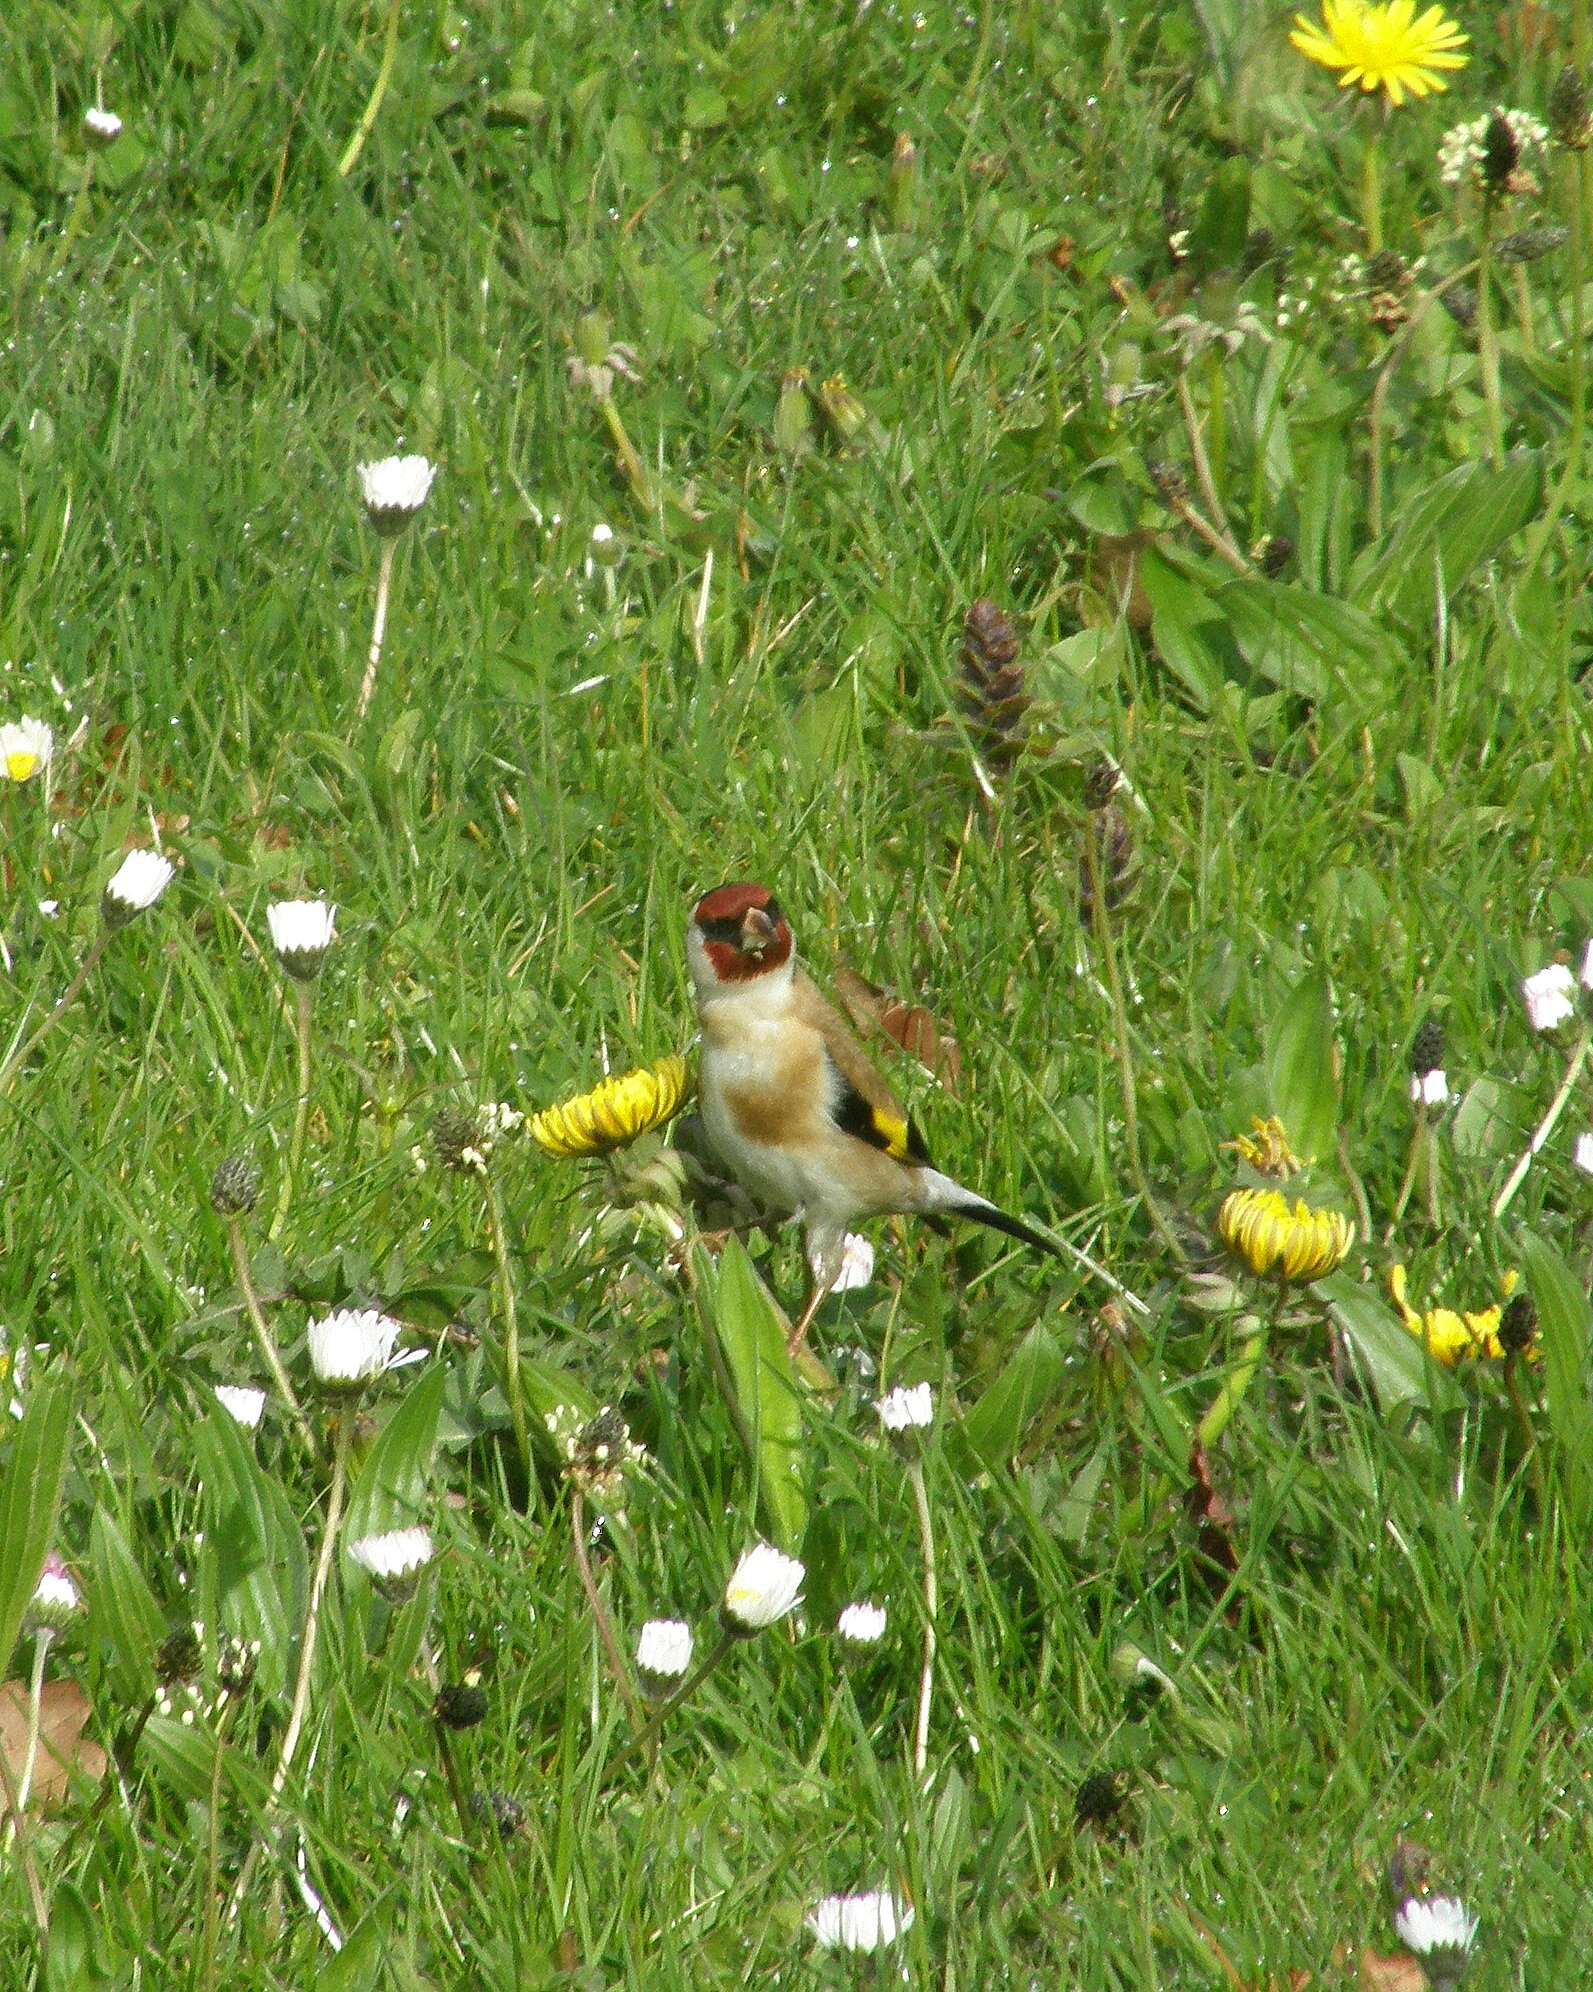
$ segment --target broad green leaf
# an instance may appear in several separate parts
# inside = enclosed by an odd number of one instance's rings
[[[425,1524],[432,1504],[432,1463],[448,1371],[444,1363],[433,1363],[426,1369],[384,1427],[363,1462],[350,1495],[342,1540],[349,1543],[365,1536]]]
[[[1066,1494],[1056,1506],[1056,1530],[1061,1539],[1074,1548],[1080,1548],[1084,1543],[1108,1462],[1108,1446],[1102,1442],[1075,1476]]]
[[[1435,1412],[1449,1408],[1460,1401],[1460,1390],[1447,1370],[1433,1360],[1420,1342],[1370,1288],[1341,1271],[1313,1285],[1312,1294],[1327,1303],[1331,1316],[1369,1375],[1381,1406],[1387,1411],[1405,1403],[1422,1403]]]
[[[1558,1473],[1571,1527],[1575,1535],[1585,1535],[1593,1510],[1593,1405],[1589,1402],[1587,1368],[1590,1328],[1589,1304],[1579,1279],[1549,1243],[1533,1231],[1523,1231],[1519,1240],[1525,1284],[1537,1308],[1546,1410],[1555,1445]]]
[[[222,1625],[242,1638],[261,1640],[260,1673],[262,1692],[280,1693],[287,1680],[307,1597],[307,1557],[299,1521],[280,1484],[264,1472],[242,1427],[218,1404],[192,1426],[192,1442],[205,1493],[207,1551],[215,1558],[218,1607]]]
[[[1063,1347],[1048,1325],[1037,1323],[1024,1337],[996,1377],[961,1420],[960,1432],[981,1465],[991,1472],[1007,1466],[1015,1455],[1028,1424],[1057,1388],[1067,1365]]]
[[[51,1543],[65,1470],[73,1410],[70,1393],[65,1384],[41,1381],[32,1387],[0,1484],[0,1673],[4,1672]]]
[[[1303,587],[1266,580],[1237,578],[1223,586],[1216,599],[1251,667],[1282,689],[1321,699],[1337,684],[1360,706],[1385,703],[1400,677],[1400,658],[1392,635],[1363,610],[1344,600]]]
[[[1338,1118],[1338,1098],[1331,994],[1325,977],[1313,975],[1305,977],[1289,994],[1274,1017],[1268,1037],[1266,1064],[1272,1105],[1298,1155],[1307,1162],[1332,1155]]]
[[[390,1946],[395,1907],[390,1890],[370,1906],[357,1925],[348,1933],[342,1948],[336,1955],[316,1968],[315,1980],[322,1992],[368,1992],[382,1982],[384,1961]]]
[[[1396,616],[1423,623],[1433,615],[1440,588],[1447,599],[1479,565],[1541,512],[1545,471],[1540,450],[1517,450],[1498,468],[1479,460],[1446,473],[1401,505],[1398,523],[1369,563],[1361,562],[1352,587],[1357,599],[1372,608],[1387,606]]]
[[[784,1319],[739,1241],[732,1238],[714,1270],[705,1253],[698,1255],[699,1289],[708,1295],[704,1326],[713,1341],[721,1387],[731,1394],[727,1407],[745,1448],[756,1479],[758,1502],[771,1540],[790,1553],[799,1546],[807,1520],[807,1504],[802,1482],[802,1412],[797,1380],[787,1349]]]
[[[92,1578],[91,1593],[95,1631],[109,1642],[112,1657],[111,1677],[118,1693],[129,1706],[146,1699],[154,1686],[154,1657],[168,1630],[165,1616],[124,1534],[107,1508],[97,1507],[92,1518],[90,1551]]]
[[[1226,681],[1243,663],[1213,597],[1152,549],[1147,549],[1140,560],[1140,581],[1152,611],[1152,636],[1158,655],[1203,712],[1222,707]]]

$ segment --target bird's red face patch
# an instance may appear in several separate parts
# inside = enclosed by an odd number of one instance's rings
[[[712,891],[699,900],[693,914],[693,924],[700,935],[705,954],[720,982],[746,982],[786,964],[793,948],[790,929],[770,890],[756,883],[731,883]]]

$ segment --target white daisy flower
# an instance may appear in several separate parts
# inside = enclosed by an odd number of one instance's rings
[[[113,926],[123,925],[155,903],[162,895],[174,874],[174,865],[155,851],[136,850],[128,854],[106,885],[102,903],[103,917]]]
[[[92,145],[106,150],[115,143],[123,129],[123,120],[115,113],[95,106],[86,111],[83,118],[83,129],[86,140]]]
[[[32,1633],[62,1631],[85,1607],[81,1592],[58,1554],[50,1552],[47,1556],[24,1614],[24,1627]]]
[[[637,1667],[650,1691],[667,1693],[683,1678],[691,1665],[694,1643],[691,1629],[685,1622],[674,1620],[650,1620],[643,1625],[638,1636],[636,1654]]]
[[[884,1635],[888,1623],[885,1609],[869,1601],[859,1601],[847,1605],[837,1617],[836,1634],[847,1645],[866,1647],[876,1645]]]
[[[1457,1898],[1442,1896],[1408,1899],[1395,1911],[1395,1927],[1400,1940],[1419,1958],[1431,1984],[1443,1987],[1457,1983],[1464,1971],[1477,1934],[1478,1920]]]
[[[741,1557],[727,1584],[721,1608],[728,1631],[746,1636],[765,1628],[787,1615],[798,1602],[805,1575],[803,1564],[768,1544],[757,1544]]]
[[[876,1402],[875,1408],[884,1429],[891,1434],[901,1434],[928,1427],[932,1423],[934,1410],[932,1388],[927,1382],[915,1385],[898,1387]]]
[[[1574,1015],[1576,982],[1569,967],[1557,962],[1524,979],[1521,987],[1531,1026],[1540,1033],[1554,1029]]]
[[[263,1389],[219,1384],[215,1389],[215,1395],[225,1410],[243,1427],[252,1430],[259,1427],[266,1401],[266,1393]]]
[[[357,466],[363,497],[371,523],[380,533],[391,534],[401,530],[425,503],[437,473],[436,468],[423,454],[411,454],[386,458]]]
[[[824,1897],[806,1917],[806,1925],[821,1949],[870,1954],[890,1946],[911,1927],[915,1913],[913,1907],[886,1890]]]
[[[875,1266],[875,1250],[870,1241],[862,1235],[849,1233],[844,1238],[838,1271],[828,1291],[834,1294],[865,1288],[872,1279]],[[810,1252],[810,1262],[815,1278],[821,1277],[821,1268]]]
[[[296,980],[312,980],[319,974],[325,954],[335,939],[336,907],[324,900],[279,901],[267,907],[267,921],[273,945],[283,966]]]
[[[308,1326],[307,1345],[313,1372],[322,1386],[335,1390],[356,1390],[380,1377],[391,1365],[400,1324],[374,1309],[341,1309]]]
[[[0,724],[0,772],[7,780],[20,783],[47,766],[53,754],[54,738],[52,730],[44,721],[25,716],[22,720]]]
[[[415,1526],[363,1537],[350,1544],[348,1554],[383,1590],[396,1595],[403,1595],[413,1588],[413,1580],[435,1555],[432,1536],[426,1527]]]

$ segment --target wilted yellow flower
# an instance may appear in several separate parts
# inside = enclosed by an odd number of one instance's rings
[[[1339,1212],[1312,1208],[1299,1199],[1292,1205],[1278,1190],[1244,1189],[1231,1193],[1220,1208],[1217,1229],[1226,1247],[1259,1277],[1277,1276],[1287,1281],[1309,1283],[1325,1277],[1341,1264],[1355,1239],[1355,1226]]]
[[[1408,95],[1417,99],[1448,88],[1441,72],[1462,69],[1470,58],[1459,52],[1470,38],[1435,4],[1417,19],[1416,0],[1386,0],[1386,4],[1368,4],[1368,0],[1324,0],[1320,26],[1298,14],[1289,40],[1296,50],[1319,65],[1341,71],[1338,84],[1343,88],[1358,84],[1367,95],[1381,89],[1392,106],[1399,107]]]
[[[1484,1310],[1464,1313],[1440,1306],[1420,1313],[1408,1304],[1406,1296],[1407,1273],[1404,1264],[1395,1264],[1388,1272],[1388,1287],[1396,1310],[1405,1328],[1424,1343],[1435,1361],[1448,1368],[1468,1359],[1502,1360],[1509,1353],[1499,1333],[1505,1305],[1518,1283],[1518,1273],[1510,1270],[1501,1281],[1501,1301]],[[1528,1361],[1540,1360],[1536,1346],[1529,1346],[1525,1352]]]
[[[528,1117],[525,1131],[546,1154],[561,1159],[577,1159],[614,1150],[665,1124],[680,1109],[688,1090],[686,1059],[675,1054],[647,1067],[601,1081],[592,1091]]]
[[[1256,1115],[1252,1120],[1250,1134],[1237,1136],[1219,1145],[1221,1150],[1236,1152],[1242,1160],[1260,1173],[1285,1181],[1304,1166],[1293,1150],[1281,1121],[1275,1116],[1264,1119]]]

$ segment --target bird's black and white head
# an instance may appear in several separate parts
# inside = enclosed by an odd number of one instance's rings
[[[694,908],[687,935],[688,961],[700,1003],[759,984],[789,986],[793,970],[793,940],[789,926],[770,889],[755,883],[728,883],[704,895]]]

